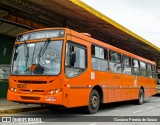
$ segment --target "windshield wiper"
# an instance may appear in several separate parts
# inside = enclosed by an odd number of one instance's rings
[[[33,72],[33,73],[38,74],[42,74],[43,72],[46,68],[40,65],[40,59],[43,55],[47,49],[49,44],[50,44],[50,39],[46,39],[48,40],[44,43],[43,47],[42,45],[38,54],[38,61],[36,65],[37,65],[34,71]]]
[[[49,43],[50,43],[50,39],[46,39],[48,40],[44,43],[43,47],[42,45],[38,55],[38,65],[40,60],[40,59],[43,55],[48,47]]]

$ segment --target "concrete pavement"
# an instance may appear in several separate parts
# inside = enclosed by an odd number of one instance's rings
[[[35,104],[26,104],[28,105],[24,104],[20,104],[15,102],[12,102],[5,99],[7,98],[0,98],[0,115],[2,116],[3,115],[15,113],[18,113],[30,111],[42,110],[45,108],[40,106],[41,105]]]

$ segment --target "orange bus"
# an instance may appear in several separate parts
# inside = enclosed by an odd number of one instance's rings
[[[20,34],[17,36],[13,52],[11,67],[11,73],[9,77],[9,86],[7,98],[11,101],[26,103],[31,103],[55,105],[61,105],[69,108],[74,107],[84,106],[88,113],[96,113],[98,110],[101,103],[105,103],[129,100],[136,100],[137,104],[142,104],[144,102],[144,98],[156,94],[156,88],[157,84],[156,80],[155,63],[151,61],[125,51],[92,38],[85,34],[77,32],[67,28],[47,28],[43,29],[34,30]]]

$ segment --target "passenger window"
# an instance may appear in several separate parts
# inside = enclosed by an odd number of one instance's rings
[[[133,75],[139,76],[140,74],[139,65],[139,61],[137,59],[133,59],[132,61],[132,65],[133,69],[132,67],[133,71]]]
[[[93,45],[92,46],[91,48],[92,52],[92,69],[95,70],[104,71],[108,71],[108,53],[106,49]]]
[[[147,67],[148,73],[148,77],[151,78],[152,78],[152,69],[150,64],[148,64]]]
[[[155,78],[156,78],[156,74],[155,67],[156,66],[152,65],[152,77]]]
[[[141,76],[147,76],[147,72],[146,67],[147,69],[146,64],[147,63],[142,62],[141,60],[140,63],[140,68]]]
[[[66,53],[65,66],[65,70],[66,76],[70,78],[70,77],[74,77],[79,75],[80,74],[86,69],[87,65],[87,54],[86,49],[88,49],[84,46],[77,44],[73,44],[72,42],[68,42],[66,46]]]
[[[123,56],[122,59],[122,73],[127,74],[129,74],[130,76],[131,72],[131,58],[127,57],[128,56]]]
[[[121,55],[120,54],[116,52],[110,51],[109,54],[110,61],[109,65],[110,69],[111,72],[120,73],[122,72],[121,61]]]

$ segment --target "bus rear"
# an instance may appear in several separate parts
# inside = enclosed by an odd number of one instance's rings
[[[62,80],[61,76],[62,76],[61,70],[62,72],[62,65],[63,47],[65,36],[65,29],[49,29],[45,30],[37,30],[18,35],[15,44],[13,52],[11,68],[11,74],[9,78],[9,87],[8,92],[7,99],[11,101],[27,103],[36,103],[45,104],[43,103],[51,104],[62,105],[62,98],[63,96],[61,86]]]

